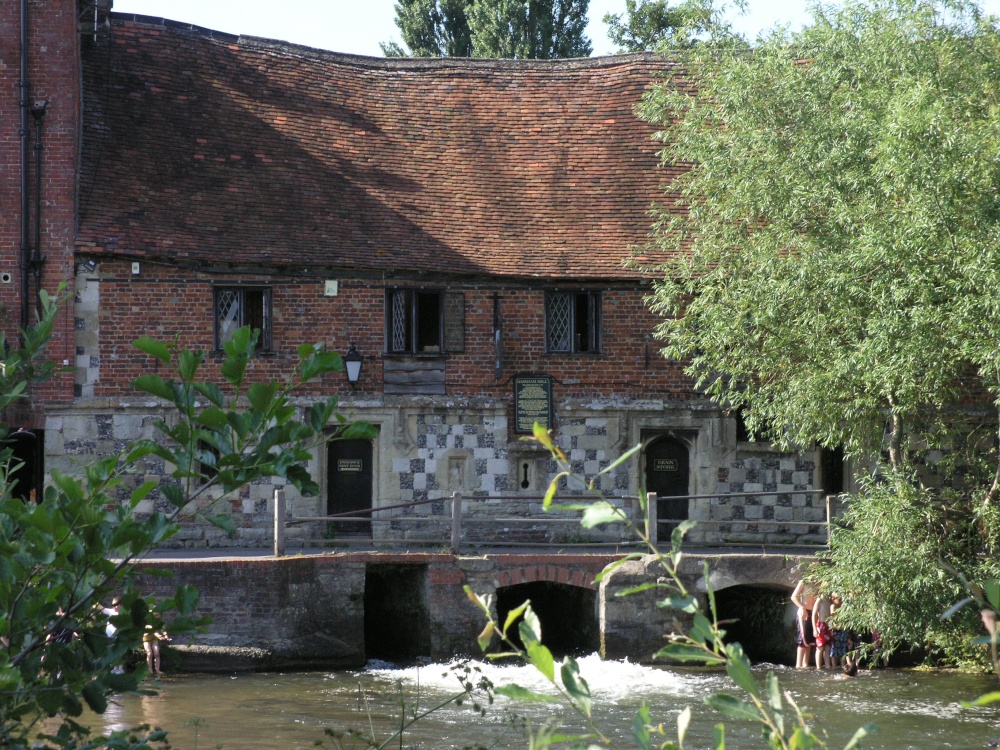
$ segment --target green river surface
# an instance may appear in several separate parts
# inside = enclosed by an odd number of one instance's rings
[[[399,723],[403,699],[407,713],[434,705],[455,690],[457,679],[445,663],[405,668],[373,661],[362,671],[212,675],[171,675],[146,683],[159,694],[120,696],[104,715],[84,719],[97,733],[146,723],[166,729],[175,750],[295,748],[337,747],[323,730],[360,730],[384,740]],[[962,709],[960,701],[973,699],[998,687],[991,677],[936,671],[889,670],[863,671],[854,679],[839,679],[829,674],[763,665],[755,669],[761,682],[771,668],[800,707],[814,715],[813,724],[833,748],[842,748],[860,725],[874,723],[879,731],[865,739],[864,748],[995,748],[1000,738],[1000,704],[974,709]],[[738,692],[722,672],[647,667],[623,661],[603,662],[595,655],[580,659],[581,670],[594,696],[596,722],[623,747],[635,747],[629,729],[633,715],[642,702],[651,707],[653,721],[665,724],[669,739],[675,738],[677,713],[690,704],[694,715],[685,745],[689,749],[710,747],[712,727],[724,719],[703,703],[703,696],[719,691]],[[536,725],[553,717],[568,727],[580,726],[563,706],[551,704],[529,704],[497,698],[483,719],[468,706],[449,706],[414,725],[394,747],[432,749],[461,748],[477,744],[499,748],[528,748],[523,726],[509,718],[512,711]],[[481,664],[482,674],[498,685],[514,683],[540,691],[547,688],[532,668]],[[726,718],[727,749],[765,748],[759,730],[749,722]],[[358,739],[346,738],[345,747],[365,747]]]

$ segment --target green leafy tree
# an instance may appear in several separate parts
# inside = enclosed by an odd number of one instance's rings
[[[137,690],[146,666],[130,673],[118,669],[140,645],[146,628],[161,629],[166,619],[175,638],[204,623],[193,616],[198,592],[183,586],[164,602],[146,603],[135,586],[130,562],[175,534],[181,514],[197,513],[226,528],[232,525],[224,515],[214,513],[209,497],[218,499],[259,478],[278,475],[307,494],[317,488],[302,465],[315,445],[336,437],[372,435],[371,427],[347,424],[335,415],[336,398],[325,399],[308,408],[303,421],[290,400],[302,384],[342,367],[339,355],[317,346],[303,345],[293,373],[284,384],[246,382],[247,367],[254,352],[256,335],[244,327],[227,344],[221,369],[225,387],[196,379],[204,355],[146,339],[136,343],[173,376],[142,375],[133,384],[177,409],[177,419],[158,424],[165,440],[136,442],[120,453],[96,459],[75,477],[53,470],[43,494],[35,502],[22,499],[15,486],[18,464],[10,447],[0,451],[0,745],[13,748],[90,747],[144,748],[163,745],[166,736],[160,731],[123,732],[110,737],[89,738],[89,730],[74,721],[85,705],[102,714],[112,694]],[[5,357],[0,373],[0,414],[23,397],[31,385],[56,371],[44,353],[59,306],[43,292],[41,322],[22,333],[22,346]],[[144,461],[154,456],[174,467],[168,482],[140,481]],[[138,504],[159,490],[168,509],[140,515]],[[120,595],[121,611],[109,620],[117,629],[110,638],[105,630],[110,617],[101,607]]]
[[[410,55],[420,57],[473,57],[472,41],[467,16],[470,0],[399,0],[396,4],[396,24],[401,33],[403,42],[409,50],[408,52],[396,42],[379,43],[386,57],[398,57]]]
[[[688,39],[679,32],[688,22],[688,17],[682,6],[673,6],[666,0],[626,0],[626,10],[624,14],[607,13],[603,18],[603,22],[608,26],[608,36],[621,53],[638,52],[665,48],[670,49],[685,45]]]
[[[1000,60],[997,32],[971,5],[880,2],[850,5],[834,15],[819,15],[798,34],[768,36],[753,50],[733,35],[715,36],[686,54],[689,87],[660,86],[642,105],[645,118],[663,124],[664,162],[692,167],[670,187],[679,205],[666,205],[657,223],[658,245],[669,252],[652,305],[666,317],[657,330],[669,355],[690,360],[689,371],[714,399],[744,409],[749,427],[786,446],[843,445],[856,454],[878,454],[888,420],[892,466],[903,467],[903,433],[907,425],[933,435],[946,411],[968,393],[971,374],[996,399],[1000,395],[996,341],[1000,320],[992,294],[1000,261],[996,253],[1000,214],[995,73]]]
[[[642,116],[662,126],[663,162],[686,170],[672,185],[655,223],[656,241],[645,257],[660,276],[650,303],[664,318],[656,331],[668,356],[688,361],[687,369],[707,395],[726,407],[741,409],[751,431],[784,447],[843,446],[856,464],[913,487],[923,498],[915,506],[968,509],[932,526],[929,536],[904,523],[896,543],[911,550],[948,550],[949,564],[974,578],[975,560],[996,552],[1000,462],[990,439],[978,456],[993,462],[983,483],[968,465],[946,479],[963,498],[921,484],[911,461],[921,449],[966,447],[974,433],[955,429],[972,404],[992,411],[984,418],[996,427],[1000,395],[1000,313],[994,291],[1000,281],[1000,92],[994,83],[1000,67],[1000,33],[973,3],[874,0],[821,11],[798,33],[774,31],[752,47],[717,22],[682,58],[689,86],[660,85],[643,101]],[[855,547],[859,554],[834,554],[842,578],[867,593],[854,601],[856,622],[882,620],[890,638],[905,633],[920,646],[934,629],[917,635],[901,621],[922,606],[924,625],[954,592],[941,578],[934,597],[908,599],[891,627],[877,603],[887,591],[878,549]],[[854,514],[881,512],[863,493],[852,498]],[[978,535],[973,546],[951,544],[972,530]],[[648,260],[659,250],[669,259],[658,265]]]
[[[591,41],[585,36],[589,0],[400,0],[396,6],[396,23],[411,54],[417,56],[459,56],[488,58],[545,59],[589,56],[592,50]],[[383,52],[388,56],[399,56],[408,54],[398,43],[382,43]]]

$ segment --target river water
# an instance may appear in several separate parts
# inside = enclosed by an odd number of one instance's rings
[[[337,747],[323,730],[343,732],[352,728],[384,740],[400,723],[400,716],[428,708],[457,690],[458,679],[448,665],[434,664],[403,668],[373,661],[365,670],[322,673],[203,675],[171,675],[149,683],[159,694],[123,696],[102,716],[90,717],[89,724],[98,732],[146,723],[168,729],[174,750],[222,748],[232,750],[312,748],[322,739],[322,747]],[[874,723],[880,730],[865,741],[864,748],[987,748],[1000,741],[1000,707],[964,709],[959,705],[997,687],[990,677],[943,672],[888,670],[863,672],[855,679],[837,679],[828,675],[765,665],[755,668],[761,681],[769,668],[774,670],[800,706],[814,715],[814,727],[826,734],[831,748],[842,747],[861,724]],[[724,673],[647,667],[624,662],[602,662],[596,655],[580,659],[581,670],[594,695],[596,721],[624,747],[635,747],[628,732],[632,717],[643,701],[651,707],[653,720],[667,725],[669,739],[675,738],[676,716],[688,704],[694,715],[685,745],[690,748],[709,747],[712,727],[724,719],[701,701],[705,695],[720,691],[736,692]],[[483,719],[469,705],[438,711],[405,732],[402,747],[439,750],[476,745],[499,748],[527,748],[523,726],[525,720],[536,726],[549,719],[560,720],[567,728],[580,725],[559,705],[521,703],[498,697]],[[481,664],[482,674],[497,685],[513,683],[545,691],[544,683],[531,668]],[[728,748],[765,748],[758,729],[747,721],[725,720]],[[365,747],[360,740],[347,736],[343,747]]]

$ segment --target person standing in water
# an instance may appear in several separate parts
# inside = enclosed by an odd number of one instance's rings
[[[817,670],[828,669],[832,668],[830,649],[833,638],[832,631],[828,622],[831,612],[831,603],[828,596],[823,594],[816,598],[812,615],[812,621],[815,640],[815,661]]]
[[[814,642],[812,623],[812,611],[815,604],[815,596],[812,591],[804,581],[800,580],[791,594],[791,601],[797,607],[796,620],[797,633],[796,638],[796,669],[809,669],[811,665],[811,653]]]

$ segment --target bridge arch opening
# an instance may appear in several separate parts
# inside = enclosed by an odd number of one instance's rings
[[[715,597],[719,620],[732,620],[722,626],[726,631],[726,643],[739,642],[748,658],[755,663],[765,662],[795,666],[795,608],[790,601],[791,589],[769,586],[738,585],[715,591]]]
[[[600,639],[596,591],[591,589],[549,581],[537,581],[502,587],[497,590],[497,608],[498,620],[501,625],[506,622],[507,614],[529,599],[541,625],[543,642],[558,659],[566,655],[580,656],[598,652]],[[522,645],[518,632],[518,620],[508,632],[517,645]]]
[[[364,595],[364,627],[365,657],[395,661],[411,661],[419,657],[429,657],[431,653],[431,633],[426,581],[427,577],[427,565],[369,564],[366,568]]]

